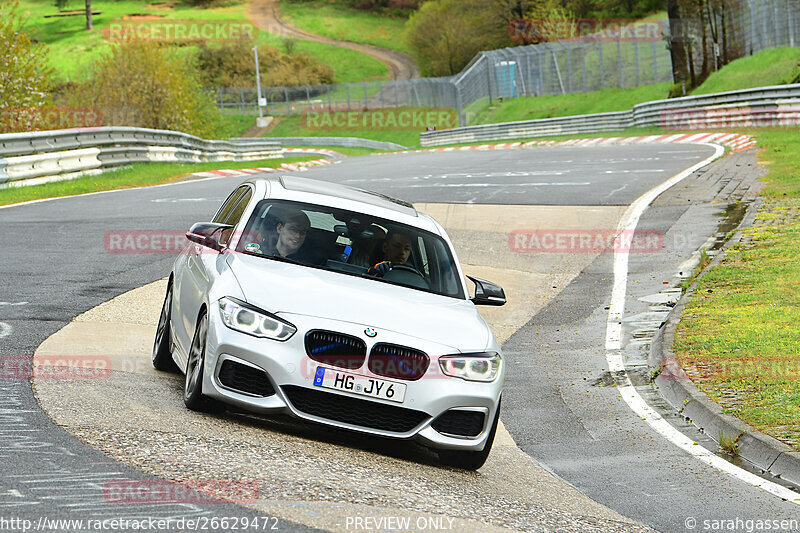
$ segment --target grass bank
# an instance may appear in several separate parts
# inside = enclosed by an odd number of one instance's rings
[[[780,85],[800,82],[800,48],[775,48],[761,51],[751,56],[739,59],[732,62],[719,71],[712,74],[702,85],[692,92],[692,95],[699,95],[773,85]]]
[[[237,162],[189,163],[140,163],[94,176],[85,176],[76,179],[24,187],[15,187],[0,190],[0,205],[12,204],[32,200],[74,195],[109,190],[154,185],[176,181],[188,174],[211,170],[251,168],[276,168],[285,163],[293,163],[318,159],[316,155],[309,156]]]
[[[730,414],[739,418],[759,430],[779,439],[800,451],[800,330],[797,326],[800,321],[800,167],[800,132],[793,130],[755,130],[759,146],[765,148],[759,158],[770,171],[763,180],[767,185],[762,194],[764,203],[752,228],[745,229],[743,241],[728,250],[723,261],[700,278],[694,295],[688,304],[676,335],[675,350],[681,364],[690,372],[695,383]]]
[[[314,34],[338,40],[374,45],[411,54],[404,38],[404,25],[408,17],[409,12],[397,10],[379,13],[354,8],[345,0],[294,0],[281,2],[280,7],[282,18],[295,27]]]
[[[538,97],[511,99],[489,106],[486,99],[477,102],[467,109],[467,119],[470,125],[529,120],[596,113],[628,110],[639,103],[666,98],[671,83],[663,83],[628,89],[608,89],[586,93],[575,93],[560,95],[546,95]]]
[[[90,32],[85,31],[85,18],[80,14],[72,16],[54,17],[59,12],[52,1],[20,0],[20,10],[27,30],[32,30],[31,37],[48,45],[50,65],[54,68],[57,81],[84,81],[89,70],[100,55],[108,52],[112,45],[110,29],[123,22],[141,22],[151,23],[175,21],[199,21],[220,24],[251,24],[245,12],[249,3],[245,0],[233,0],[220,7],[202,8],[176,2],[157,3],[146,0],[93,0],[92,10],[101,13],[93,17],[94,30]],[[320,62],[329,64],[333,68],[337,82],[388,79],[388,68],[377,60],[362,53],[333,46],[306,41],[295,41],[295,52],[306,52]],[[257,42],[267,44],[285,51],[285,38],[259,30],[254,34]],[[80,10],[84,8],[84,2],[77,0],[68,0],[66,10]],[[182,54],[192,53],[197,47],[192,44],[177,46],[178,52]]]

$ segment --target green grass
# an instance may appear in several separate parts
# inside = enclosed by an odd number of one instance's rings
[[[737,90],[756,87],[796,83],[800,81],[800,48],[774,48],[756,53],[752,56],[739,59],[732,62],[719,71],[712,74],[702,85],[692,92],[692,95],[698,95]]]
[[[103,12],[93,17],[94,31],[88,33],[85,29],[85,18],[81,16],[45,18],[45,15],[56,14],[58,10],[51,1],[33,0],[21,0],[20,11],[25,21],[25,28],[32,31],[32,38],[49,45],[49,63],[54,67],[56,81],[85,81],[95,60],[110,50],[112,43],[103,36],[112,25],[121,22],[124,15],[137,14],[161,15],[164,20],[193,20],[223,23],[251,24],[246,15],[247,1],[234,1],[223,7],[202,9],[177,2],[171,9],[157,9],[147,0],[93,0],[92,5],[93,11]],[[329,64],[333,68],[337,82],[388,79],[388,68],[376,59],[359,52],[307,41],[296,41],[296,51],[307,53],[321,62]],[[284,38],[258,30],[256,36],[256,41],[283,49]],[[68,10],[81,9],[85,4],[78,0],[71,0],[67,5]],[[195,50],[196,46],[179,46],[178,51],[182,54],[188,54]]]
[[[317,155],[308,156],[250,161],[202,163],[195,164],[187,163],[140,163],[94,176],[86,176],[70,180],[23,187],[14,187],[0,190],[0,205],[4,205],[33,200],[65,196],[116,189],[153,185],[175,181],[187,174],[211,170],[267,167],[274,168],[283,164],[318,159]]]
[[[407,131],[395,129],[391,130],[378,128],[359,130],[330,129],[322,127],[316,128],[305,128],[303,116],[293,115],[284,118],[268,133],[267,137],[357,137],[379,141],[396,143],[406,147],[418,146],[420,141],[419,136],[421,130]],[[386,116],[405,111],[414,111],[415,108],[393,108],[386,110]],[[452,110],[440,110],[449,114],[447,116],[454,120]],[[379,110],[374,112],[380,114]]]
[[[364,10],[355,9],[342,0],[312,0],[296,1],[281,2],[280,6],[282,18],[295,27],[314,34],[338,40],[367,44],[409,53],[403,34],[406,17],[380,14]]]
[[[377,150],[368,148],[354,147],[330,146],[291,146],[295,148],[324,149],[333,151],[349,157],[358,157],[384,152],[381,150]]]
[[[305,52],[319,61],[328,65],[333,69],[337,83],[349,83],[363,81],[380,81],[389,79],[389,71],[386,65],[374,58],[363,53],[331,45],[302,40],[296,40],[296,52]],[[283,51],[286,38],[276,35],[259,31],[256,42],[276,47]]]
[[[800,158],[800,133],[795,129],[756,130],[759,145],[767,149],[759,155],[770,171],[763,180],[768,184],[763,193],[765,202],[753,227],[745,230],[745,240],[729,250],[721,264],[713,268],[700,278],[677,331],[675,349],[683,366],[705,369],[696,384],[712,398],[722,403],[726,411],[761,431],[783,440],[800,451],[800,361],[800,259],[800,174],[797,162]],[[739,403],[727,404],[724,397],[732,392],[739,394]]]
[[[671,83],[664,83],[628,89],[608,89],[587,93],[578,93],[528,98],[508,99],[489,108],[487,100],[481,101],[467,109],[467,119],[469,124],[485,124],[538,119],[615,111],[625,111],[640,103],[666,98]]]
[[[219,132],[218,137],[221,139],[225,139],[241,137],[256,123],[256,114],[238,114],[232,113],[222,115],[222,121],[217,130]]]

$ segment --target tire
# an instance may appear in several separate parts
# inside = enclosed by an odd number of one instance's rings
[[[187,361],[184,390],[184,404],[190,410],[202,412],[219,412],[225,409],[222,404],[203,395],[202,390],[202,384],[204,372],[204,363],[206,351],[208,324],[207,316],[204,311],[198,320]]]
[[[438,450],[439,460],[443,465],[468,470],[477,470],[483,466],[488,458],[492,447],[498,425],[500,409],[500,404],[498,401],[498,406],[491,429],[486,441],[484,449],[480,451]]]
[[[158,370],[173,373],[179,373],[179,369],[172,358],[171,331],[172,283],[171,282],[168,286],[161,312],[155,337],[152,355],[152,365]]]

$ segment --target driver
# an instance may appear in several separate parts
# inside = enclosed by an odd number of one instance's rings
[[[408,234],[402,232],[397,230],[391,230],[382,245],[382,251],[385,259],[370,267],[367,273],[374,275],[382,275],[389,271],[395,265],[404,265],[408,260],[410,256],[412,248],[411,239]]]
[[[274,247],[266,252],[267,255],[278,256],[301,261],[306,258],[300,256],[299,251],[305,241],[310,225],[307,215],[302,210],[290,210],[281,214],[274,231],[277,237]]]

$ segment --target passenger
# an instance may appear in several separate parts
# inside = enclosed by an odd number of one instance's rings
[[[368,267],[373,265],[375,261],[371,261],[381,243],[385,240],[386,232],[379,226],[372,224],[366,232],[369,236],[365,238],[360,235],[353,239],[353,251],[349,263],[361,266]]]
[[[395,265],[405,265],[410,256],[412,248],[412,242],[408,234],[395,230],[390,230],[381,248],[383,253],[383,259],[369,268],[368,274],[377,275],[382,275],[389,271]]]

